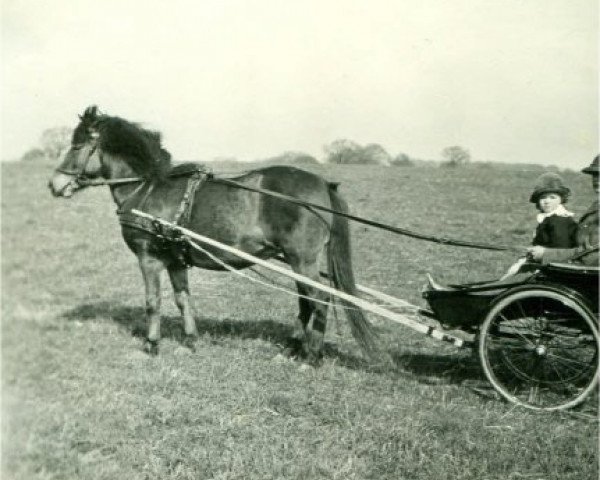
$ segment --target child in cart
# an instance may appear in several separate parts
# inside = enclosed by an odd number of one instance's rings
[[[534,233],[532,245],[548,248],[572,248],[576,246],[576,240],[577,224],[574,219],[574,214],[564,207],[570,193],[570,189],[564,185],[562,178],[556,173],[544,173],[537,179],[532,193],[530,197],[530,202],[535,204],[539,212],[537,216],[537,227]],[[501,279],[502,280],[512,276],[523,270],[523,266],[527,263],[529,257],[523,257],[511,266],[507,272]]]

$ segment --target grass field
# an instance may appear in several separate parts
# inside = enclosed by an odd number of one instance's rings
[[[69,201],[52,199],[46,187],[51,166],[22,164],[2,164],[2,479],[16,479],[162,479],[528,479],[585,480],[598,478],[598,427],[594,400],[572,413],[536,414],[502,402],[487,388],[478,364],[466,351],[443,345],[395,324],[373,318],[396,362],[395,368],[373,369],[361,356],[342,317],[330,316],[325,362],[318,370],[282,356],[282,347],[295,322],[296,300],[228,274],[195,270],[190,275],[200,339],[195,354],[182,347],[182,327],[166,280],[163,287],[163,315],[161,354],[153,359],[142,352],[143,286],[135,257],[125,248],[109,193],[103,188],[82,192]],[[463,169],[314,166],[309,168],[343,184],[339,187],[355,214],[418,231],[490,243],[525,246],[530,241],[535,211],[527,202],[537,171],[517,171],[471,166]],[[426,271],[442,282],[491,279],[501,274],[514,258],[511,254],[453,248],[405,238],[354,224],[352,228],[355,271],[359,283],[419,304]],[[578,173],[563,174],[574,193],[570,207],[580,215],[593,199],[589,179]],[[278,280],[291,288],[290,280]]]

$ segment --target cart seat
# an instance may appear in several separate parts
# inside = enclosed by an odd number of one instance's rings
[[[422,295],[429,305],[436,319],[441,323],[444,328],[459,328],[467,331],[478,326],[488,309],[492,301],[506,289],[521,285],[530,281],[534,278],[536,272],[528,272],[519,274],[504,280],[494,280],[458,285],[440,285],[428,274],[428,283],[422,291]]]

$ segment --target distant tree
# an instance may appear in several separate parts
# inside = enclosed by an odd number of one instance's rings
[[[44,159],[45,159],[45,154],[43,150],[39,148],[36,147],[29,150],[24,154],[22,155],[21,160],[24,161],[40,161]]]
[[[470,162],[471,158],[469,151],[462,147],[458,146],[450,146],[442,149],[442,157],[446,160],[443,164],[444,166],[453,167],[458,167]]]
[[[403,153],[399,153],[397,156],[392,159],[391,164],[393,166],[401,166],[399,167],[408,166],[413,166],[414,164],[410,157],[407,154]]]
[[[51,160],[55,160],[59,158],[62,152],[68,148],[71,142],[72,133],[72,129],[68,127],[55,127],[44,130],[40,139],[40,145],[46,157]]]
[[[388,166],[391,164],[392,158],[388,152],[379,144],[372,143],[367,145],[362,149],[362,153],[363,163],[368,164],[372,164]]]
[[[324,147],[326,157],[325,161],[328,163],[343,164],[361,164],[390,165],[392,159],[388,152],[380,145],[375,143],[369,144],[364,147],[350,140],[344,139],[339,139]]]
[[[338,139],[329,144],[324,146],[324,149],[327,163],[342,164],[360,163],[361,147],[360,145],[350,140],[344,139]]]
[[[297,151],[287,151],[279,155],[271,158],[267,160],[267,162],[277,164],[319,164],[318,160],[312,156],[306,153]]]

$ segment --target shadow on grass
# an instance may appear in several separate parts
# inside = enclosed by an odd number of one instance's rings
[[[276,344],[283,344],[292,334],[292,327],[270,319],[253,321],[223,320],[195,317],[199,335],[208,334],[215,337],[231,337],[268,340]],[[144,308],[136,306],[116,305],[110,302],[99,302],[79,305],[62,316],[68,320],[87,321],[97,319],[107,318],[129,330],[132,335],[142,337],[146,336],[145,313]],[[183,326],[183,319],[179,316],[163,316],[161,318],[161,338],[167,338],[182,342],[185,336]]]
[[[323,351],[324,357],[335,360],[337,364],[349,369],[365,371],[386,375],[410,372],[420,382],[426,384],[455,383],[482,379],[482,373],[477,357],[463,351],[452,355],[446,354],[416,352],[390,352],[394,365],[374,365],[358,353],[350,352],[335,343],[325,342]],[[230,338],[251,339],[261,339],[273,344],[290,356],[299,357],[300,344],[298,340],[292,338],[293,327],[272,319],[249,320],[245,321],[226,319],[196,318],[196,325],[200,336],[207,334],[216,339]],[[115,304],[111,302],[101,302],[82,304],[64,313],[63,318],[72,321],[86,321],[100,319],[109,319],[127,330],[134,336],[144,338],[146,334],[145,311],[143,307]],[[161,316],[161,337],[174,340],[183,345],[186,341],[181,316]]]
[[[465,350],[454,354],[426,353],[421,352],[417,353],[412,352],[404,353],[392,353],[392,357],[398,369],[412,373],[419,382],[426,384],[452,383],[457,384],[477,384],[485,381],[484,375],[476,352]]]
[[[245,339],[260,339],[270,342],[292,357],[299,357],[300,345],[299,340],[292,338],[293,332],[293,327],[272,319],[249,320],[245,321],[225,319],[200,318],[196,316],[195,321],[200,336],[207,334],[215,339],[231,337]],[[147,332],[145,322],[145,309],[138,306],[119,305],[109,302],[102,301],[94,303],[82,304],[66,312],[61,316],[70,321],[86,321],[100,319],[109,319],[129,331],[133,336],[144,338]],[[334,344],[325,342],[323,355],[327,358],[334,358],[340,364],[348,368],[364,370],[375,370],[361,356],[342,351]],[[179,316],[163,316],[161,318],[161,338],[168,338],[185,345],[185,335],[183,327],[183,319]]]

